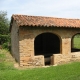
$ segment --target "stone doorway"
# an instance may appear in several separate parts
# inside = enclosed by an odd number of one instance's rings
[[[35,39],[34,43],[34,47],[35,55],[44,55],[44,61],[45,65],[51,65],[51,56],[54,54],[59,54],[60,52],[60,41],[59,37],[55,34],[47,32],[48,33],[43,33],[38,35]]]

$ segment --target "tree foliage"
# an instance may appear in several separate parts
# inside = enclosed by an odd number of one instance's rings
[[[7,17],[7,12],[5,11],[0,11],[0,45],[4,45],[2,44],[9,42],[10,37],[9,36],[9,21]]]

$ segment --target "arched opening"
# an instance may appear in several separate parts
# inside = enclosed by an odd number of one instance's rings
[[[72,38],[71,43],[71,52],[76,52],[80,51],[80,33],[75,34]]]
[[[50,61],[50,57],[54,54],[59,54],[60,52],[60,40],[58,36],[52,33],[43,33],[39,35],[35,38],[34,45],[35,56],[36,55],[44,55],[45,61],[45,65],[50,65],[51,64]]]

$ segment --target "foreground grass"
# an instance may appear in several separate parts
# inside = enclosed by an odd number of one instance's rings
[[[14,60],[11,55],[9,51],[4,49],[1,49],[0,52],[0,70],[1,70],[14,69],[14,67],[13,66],[15,61]]]
[[[9,69],[0,70],[0,80],[80,80],[80,62],[73,62],[75,63],[64,64],[66,65],[53,66],[55,67],[52,66],[47,68],[43,68],[29,69],[22,70],[12,69],[11,68]]]
[[[45,68],[38,68],[30,69],[20,70],[16,69],[13,67],[14,61],[11,56],[9,52],[6,50],[0,50],[0,80],[80,80],[80,62],[75,62],[67,64],[57,66],[53,66]]]

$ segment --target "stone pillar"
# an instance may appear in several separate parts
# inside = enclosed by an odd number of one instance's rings
[[[70,54],[71,52],[71,38],[66,38],[62,39],[62,54]]]
[[[20,46],[19,44],[20,56],[20,66],[29,66],[28,63],[30,59],[34,57],[34,39],[26,39],[19,42]]]

